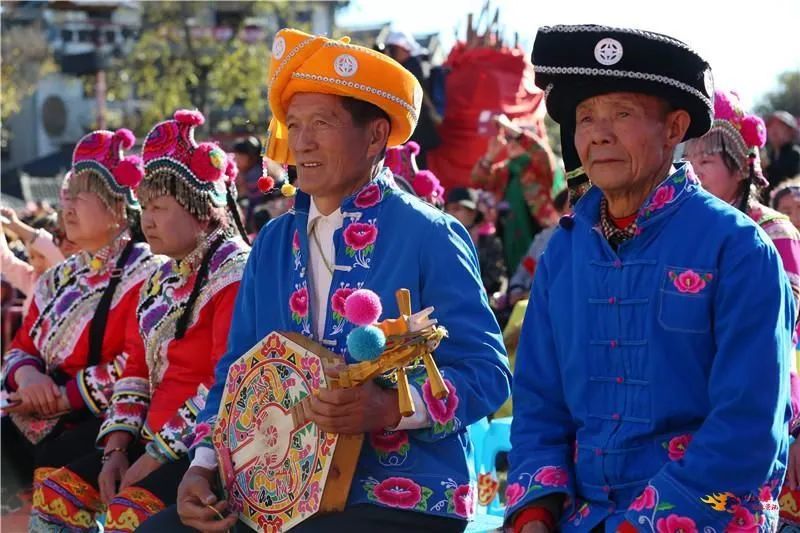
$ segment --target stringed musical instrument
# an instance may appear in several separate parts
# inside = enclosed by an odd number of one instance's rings
[[[435,397],[442,400],[449,393],[431,354],[448,332],[435,324],[421,330],[388,336],[384,350],[377,358],[342,367],[343,358],[299,333],[272,332],[230,366],[217,420],[213,432],[213,442],[219,458],[220,472],[230,505],[247,525],[259,531],[286,531],[319,512],[336,512],[344,509],[365,434],[327,434],[303,416],[302,404],[323,388],[350,388],[379,377],[397,383],[399,411],[404,416],[413,416],[414,408],[406,372],[408,368],[424,365]],[[400,318],[407,321],[412,317],[409,291],[401,288],[396,294]]]

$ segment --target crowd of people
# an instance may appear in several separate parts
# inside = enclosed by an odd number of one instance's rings
[[[154,126],[139,145],[129,129],[90,132],[77,143],[56,210],[42,203],[23,213],[1,208],[0,257],[3,281],[2,436],[2,501],[4,512],[20,506],[19,494],[31,493],[30,531],[116,531],[227,531],[240,519],[217,485],[220,452],[212,440],[229,369],[272,331],[297,332],[353,364],[348,335],[357,328],[341,305],[358,288],[377,294],[386,317],[400,316],[394,291],[411,288],[413,309],[427,309],[449,332],[434,354],[449,395],[436,399],[420,366],[408,369],[413,415],[400,414],[398,385],[377,380],[349,389],[326,390],[308,400],[303,415],[326,433],[366,434],[344,511],[312,516],[293,531],[463,531],[475,509],[476,491],[467,426],[486,417],[513,415],[504,526],[514,531],[769,531],[793,527],[792,496],[800,481],[800,388],[794,349],[800,329],[800,129],[794,116],[779,111],[763,119],[743,109],[736,92],[712,86],[711,66],[686,44],[655,32],[598,26],[553,26],[539,29],[531,59],[551,117],[561,125],[561,162],[544,136],[498,114],[485,155],[473,164],[471,187],[446,190],[424,164],[424,150],[435,143],[436,109],[420,83],[410,37],[395,33],[383,52],[284,28],[273,43],[268,98],[273,117],[265,146],[255,137],[240,138],[228,151],[194,137],[204,115],[183,108]],[[386,447],[390,439],[403,439],[405,446]],[[266,530],[283,530],[274,516]],[[568,181],[556,178],[562,164]]]

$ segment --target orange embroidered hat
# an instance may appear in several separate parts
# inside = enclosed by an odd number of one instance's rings
[[[401,145],[407,141],[416,127],[422,101],[422,89],[416,78],[407,70],[388,56],[364,47],[350,44],[348,37],[336,40],[310,35],[294,29],[281,29],[274,39],[268,79],[268,98],[273,117],[270,123],[266,157],[280,163],[293,165],[293,156],[289,153],[287,131],[285,124],[286,110],[295,93],[319,93],[346,96],[368,102],[380,108],[390,117],[391,129],[388,141],[388,147]]]

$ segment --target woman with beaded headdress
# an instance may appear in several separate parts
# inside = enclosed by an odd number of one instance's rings
[[[63,215],[67,237],[82,250],[43,274],[37,281],[30,309],[3,361],[3,389],[9,393],[10,405],[4,410],[11,415],[2,419],[3,486],[7,490],[28,484],[34,467],[61,466],[91,448],[108,406],[114,384],[129,357],[140,355],[144,347],[134,322],[140,287],[157,267],[149,247],[143,240],[139,226],[140,207],[134,191],[143,177],[142,159],[122,153],[134,145],[135,139],[130,130],[122,129],[115,132],[102,130],[89,133],[79,141],[74,151],[71,171],[62,191]]]
[[[173,119],[156,124],[145,140],[142,153],[145,163],[145,176],[137,192],[143,205],[142,228],[154,252],[168,257],[143,287],[136,312],[145,351],[130,359],[114,389],[108,414],[97,436],[97,450],[50,474],[36,487],[31,529],[39,531],[92,531],[95,515],[105,511],[105,531],[133,531],[147,518],[175,501],[178,483],[188,467],[187,450],[193,439],[197,412],[204,406],[207,392],[212,383],[215,364],[225,349],[233,306],[249,249],[235,208],[236,167],[233,159],[213,143],[195,143],[193,130],[205,120],[198,111],[178,110]]]
[[[687,144],[684,155],[691,163],[704,188],[719,198],[737,207],[755,221],[769,236],[781,257],[784,268],[790,282],[797,310],[800,301],[800,234],[788,217],[758,202],[759,192],[770,185],[762,173],[758,150],[764,146],[766,139],[766,128],[761,117],[744,112],[736,94],[732,92],[717,90],[714,97],[715,117],[710,131],[700,138],[690,140]],[[789,425],[789,431],[796,438],[800,432],[800,381],[793,367],[791,378],[793,417]],[[800,444],[795,440],[790,449],[786,483],[793,488],[800,482]]]

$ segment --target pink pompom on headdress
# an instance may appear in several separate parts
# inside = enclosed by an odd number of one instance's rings
[[[234,183],[238,175],[238,168],[235,162],[235,156],[231,153],[227,153],[227,164],[225,169],[225,173],[228,183]]]
[[[734,92],[717,89],[715,92],[714,102],[715,112],[715,121],[725,121],[729,123],[738,131],[748,148],[758,148],[763,147],[766,142],[766,128],[762,119],[756,115],[745,113],[741,105],[738,95]]]
[[[430,203],[434,205],[439,206],[443,203],[445,191],[440,182],[433,172],[426,170],[420,170],[414,177],[411,183],[417,195]]]
[[[136,141],[135,136],[131,130],[125,128],[121,128],[114,133],[114,139],[118,144],[119,147],[124,150],[129,149],[133,147]]]
[[[403,145],[387,149],[386,155],[384,161],[384,165],[390,169],[394,175],[399,176],[403,178],[410,183],[418,171],[418,167],[414,156],[419,155],[420,147],[416,142],[410,141]]]
[[[182,109],[175,112],[173,116],[174,120],[179,123],[191,126],[199,126],[205,124],[205,119],[202,113],[198,110],[192,110]]]
[[[762,147],[766,144],[767,136],[766,127],[764,121],[760,117],[753,115],[747,115],[741,122],[740,132],[746,144],[750,147]]]
[[[114,169],[113,174],[118,183],[127,187],[134,189],[138,187],[142,180],[144,175],[144,165],[141,157],[133,155],[123,159],[118,166]]]

